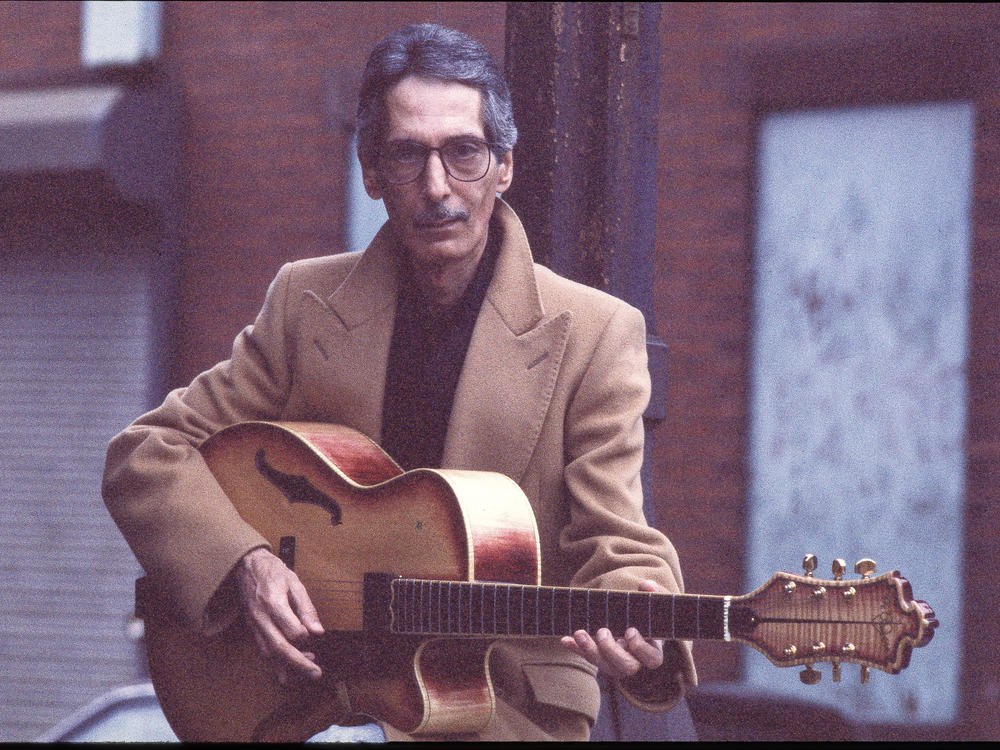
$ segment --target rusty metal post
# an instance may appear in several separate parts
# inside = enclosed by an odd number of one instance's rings
[[[644,511],[651,526],[656,520],[650,476],[652,429],[664,418],[667,369],[667,346],[656,336],[653,300],[653,276],[655,241],[656,149],[659,85],[658,3],[550,3],[508,2],[506,14],[506,70],[520,136],[514,152],[515,178],[505,196],[523,221],[535,258],[560,274],[619,296],[645,313],[652,395],[645,417],[647,440],[643,471]],[[610,685],[602,681],[603,708],[592,736],[597,740],[697,739],[686,703],[666,714],[644,713],[624,701]]]
[[[646,418],[647,432],[665,417],[666,346],[655,334],[653,291],[659,45],[657,32],[660,9],[657,3],[512,3],[507,4],[506,69],[520,135],[514,154],[516,178],[505,196],[521,217],[537,261],[570,278],[607,291],[638,307],[646,317],[653,392]],[[650,523],[656,523],[647,471],[645,512]]]

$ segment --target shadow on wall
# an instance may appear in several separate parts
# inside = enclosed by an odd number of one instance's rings
[[[870,725],[853,722],[841,712],[820,703],[791,698],[783,694],[771,693],[737,683],[706,683],[689,692],[687,699],[700,741],[855,741],[944,741],[965,739],[966,732],[961,725],[935,725],[923,724],[897,725]]]

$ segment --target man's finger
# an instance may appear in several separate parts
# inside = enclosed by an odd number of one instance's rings
[[[288,641],[276,625],[266,616],[254,618],[256,628],[260,631],[259,645],[262,639],[265,644],[261,654],[271,663],[281,682],[285,685],[288,669],[307,677],[317,679],[322,675],[322,671],[318,664],[307,656]]]
[[[319,636],[325,632],[317,611],[304,587],[296,576],[289,589],[289,600],[295,613],[310,635]]]
[[[662,641],[650,641],[644,638],[636,628],[630,628],[626,631],[625,638],[626,648],[646,669],[655,669],[661,666],[663,662],[663,648]]]

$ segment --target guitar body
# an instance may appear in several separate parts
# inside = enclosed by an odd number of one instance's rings
[[[323,424],[246,422],[221,430],[202,444],[201,451],[213,474],[242,517],[267,539],[272,549],[298,574],[316,607],[327,634],[309,645],[325,674],[320,682],[281,686],[265,664],[241,618],[221,634],[210,638],[180,625],[151,596],[143,606],[150,674],[166,717],[181,741],[301,741],[335,723],[350,724],[379,719],[413,734],[478,731],[490,721],[495,705],[487,668],[490,640],[393,636],[364,622],[362,587],[365,575],[373,572],[444,581],[497,581],[534,585],[540,582],[539,540],[530,504],[514,482],[501,474],[444,470],[402,471],[376,444],[349,428]]]

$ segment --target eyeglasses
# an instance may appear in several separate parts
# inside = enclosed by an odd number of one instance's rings
[[[437,152],[448,175],[461,182],[473,182],[482,179],[489,170],[491,162],[491,144],[481,139],[470,137],[462,137],[447,141],[441,147],[430,147],[416,141],[397,141],[386,144],[378,158],[378,165],[381,173],[389,184],[402,185],[415,181],[424,173],[430,152]]]

